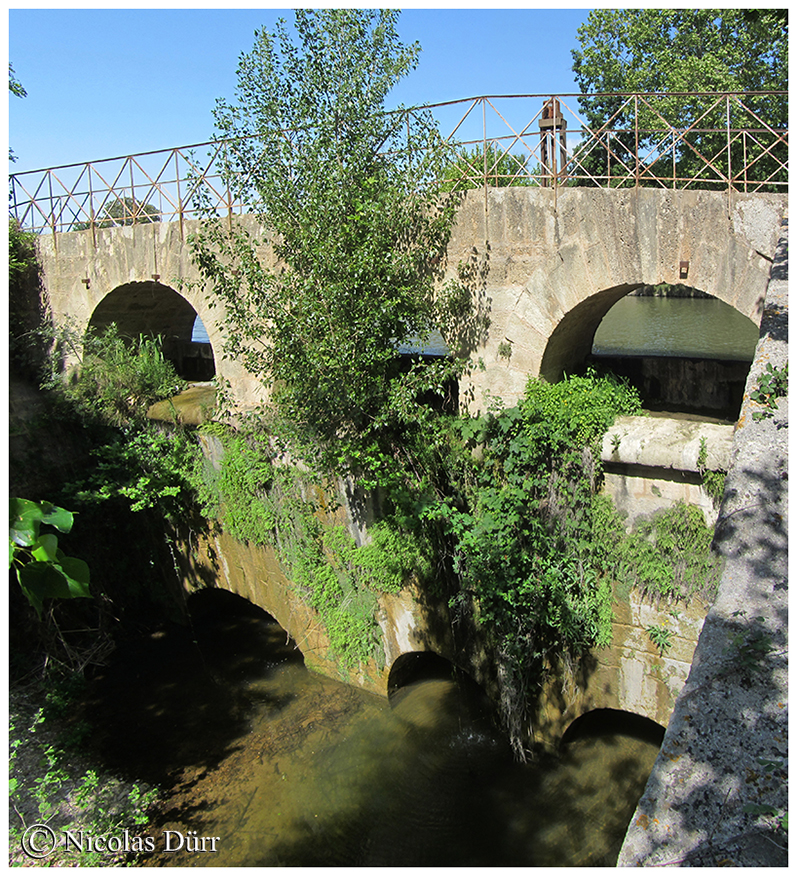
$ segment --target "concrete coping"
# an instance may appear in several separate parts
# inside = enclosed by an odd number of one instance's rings
[[[617,463],[691,472],[699,472],[703,469],[725,471],[730,467],[733,443],[734,426],[701,421],[641,416],[624,416],[618,418],[610,430],[604,435],[601,455],[604,463]],[[701,468],[699,461],[705,439],[706,458]]]

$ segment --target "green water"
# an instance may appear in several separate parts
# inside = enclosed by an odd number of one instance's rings
[[[249,604],[221,591],[195,599],[195,629],[168,628],[122,650],[97,684],[89,712],[103,732],[99,745],[104,760],[161,786],[166,793],[162,810],[145,832],[157,839],[167,830],[196,838],[216,838],[215,851],[159,851],[143,864],[165,866],[508,866],[613,865],[627,826],[657,753],[658,744],[615,733],[575,741],[557,758],[540,759],[524,766],[515,762],[501,735],[452,679],[429,679],[406,686],[390,701],[309,672],[279,625]]]
[[[705,299],[626,296],[613,306],[602,321],[595,335],[592,353],[598,355],[676,356],[739,360],[752,360],[758,336],[758,327],[734,309],[718,299]]]

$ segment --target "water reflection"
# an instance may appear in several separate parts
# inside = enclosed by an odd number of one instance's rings
[[[126,769],[138,777],[159,774],[169,791],[162,814],[146,833],[158,838],[164,829],[220,837],[216,852],[154,854],[145,865],[308,866],[473,866],[612,865],[658,749],[656,744],[614,734],[571,742],[562,756],[522,767],[473,699],[464,699],[459,679],[420,680],[402,688],[390,702],[306,671],[285,634],[269,616],[223,592],[194,601],[209,611],[197,613],[192,632],[171,630],[145,640],[108,671],[105,690],[99,681],[94,705],[106,726],[103,749],[109,759],[127,760]],[[124,678],[126,698],[111,696]],[[133,677],[129,658],[135,658],[138,677]],[[132,752],[127,745],[135,738],[140,744]],[[224,613],[214,602],[223,597]],[[187,735],[193,746],[180,745]]]

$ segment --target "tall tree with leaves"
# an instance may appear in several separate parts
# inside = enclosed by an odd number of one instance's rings
[[[713,186],[728,173],[727,135],[694,132],[689,128],[701,118],[698,129],[724,129],[729,126],[740,134],[733,140],[731,159],[735,171],[748,164],[748,179],[768,179],[786,158],[786,147],[773,147],[775,136],[762,130],[785,131],[788,125],[788,97],[765,94],[729,104],[720,96],[728,93],[785,91],[788,87],[788,20],[783,10],[708,9],[594,9],[578,30],[579,49],[573,50],[573,69],[580,90],[588,95],[579,102],[591,129],[609,123],[608,146],[596,142],[583,166],[594,173],[625,174],[637,158],[633,130],[638,130],[638,157],[645,165],[652,164],[653,175],[671,175],[674,159],[678,178],[698,178],[698,185]],[[668,126],[688,131],[673,155]],[[636,107],[625,95],[645,92],[654,96]],[[684,94],[710,92],[712,97]]]
[[[425,414],[416,401],[419,391],[443,384],[449,368],[399,370],[397,345],[430,334],[442,301],[434,295],[433,267],[444,252],[454,208],[442,200],[434,184],[445,158],[431,119],[421,115],[387,111],[385,104],[392,87],[418,64],[419,45],[403,46],[396,32],[396,11],[353,9],[300,10],[296,11],[293,33],[281,19],[274,34],[261,29],[251,52],[240,56],[235,102],[218,101],[214,114],[220,137],[231,139],[224,166],[225,179],[267,228],[281,266],[279,271],[264,266],[256,256],[257,241],[219,222],[207,222],[193,243],[196,262],[227,310],[227,351],[272,388],[272,402],[283,419],[298,426],[305,455],[320,451],[325,464],[364,475],[384,473],[398,451],[391,444],[392,433],[418,423]]]

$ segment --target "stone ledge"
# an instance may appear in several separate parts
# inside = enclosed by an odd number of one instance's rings
[[[633,465],[686,472],[700,473],[704,469],[726,471],[730,466],[734,427],[702,421],[636,416],[624,416],[616,419],[613,426],[603,437],[601,456],[604,463]],[[706,455],[702,467],[700,461],[704,439]]]

